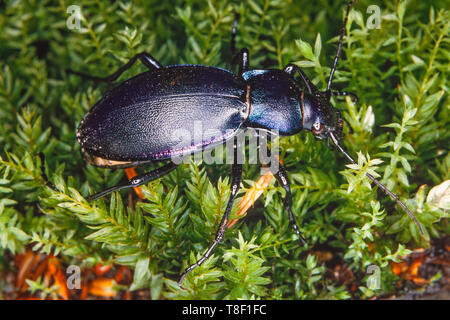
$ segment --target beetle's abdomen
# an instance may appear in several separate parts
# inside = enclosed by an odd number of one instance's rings
[[[235,134],[243,122],[247,106],[245,102],[245,83],[227,71],[215,68],[196,66],[174,66],[143,74],[126,81],[110,92],[95,105],[82,121],[77,131],[77,137],[85,153],[110,160],[127,161],[161,160],[175,156],[188,154],[222,142]]]
[[[277,131],[281,135],[292,135],[299,132],[303,127],[302,125],[301,94],[300,90],[292,77],[281,70],[253,70],[246,72],[243,76],[251,88],[250,95],[251,107],[249,116],[246,123],[248,127],[262,128],[273,131]]]

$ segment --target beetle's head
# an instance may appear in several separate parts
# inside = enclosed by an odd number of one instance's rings
[[[330,91],[321,92],[315,89],[312,94],[305,93],[302,98],[303,118],[303,128],[311,131],[317,139],[322,139],[329,138],[331,133],[339,139],[342,137],[342,132],[344,120],[340,111],[332,106],[330,100],[331,95]]]

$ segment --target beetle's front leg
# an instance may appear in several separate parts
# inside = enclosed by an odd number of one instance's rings
[[[351,97],[353,102],[356,103],[358,101],[358,97],[355,93],[343,91],[331,91],[331,96],[349,96]]]
[[[303,245],[307,244],[298,227],[295,220],[292,210],[292,196],[291,192],[289,179],[285,169],[283,165],[276,159],[272,158],[271,161],[278,161],[278,167],[275,167],[278,169],[277,172],[271,164],[270,168],[278,182],[283,188],[286,192],[286,196],[283,200],[284,206],[288,212],[290,222],[295,231]]]
[[[117,70],[117,71],[110,75],[105,77],[98,77],[87,74],[81,72],[75,71],[68,69],[67,72],[78,75],[85,78],[95,81],[102,82],[110,82],[114,81],[124,72],[130,68],[136,61],[138,59],[150,70],[154,70],[162,68],[162,65],[154,58],[150,55],[144,52],[137,54],[131,58],[128,62]]]
[[[195,263],[191,265],[181,274],[178,284],[180,287],[186,275],[191,271],[202,264],[206,260],[207,260],[215,249],[217,245],[223,241],[224,236],[225,232],[229,219],[233,205],[235,199],[239,189],[242,175],[242,164],[238,164],[238,144],[235,140],[234,145],[234,159],[232,167],[231,182],[231,187],[230,185],[231,192],[229,200],[224,214],[222,217],[216,236],[214,240],[205,253],[202,258]]]

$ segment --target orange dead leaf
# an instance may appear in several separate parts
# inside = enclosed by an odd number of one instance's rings
[[[57,284],[59,288],[59,295],[65,300],[69,300],[69,291],[68,291],[66,278],[62,270],[59,268],[57,272],[54,276],[55,285],[56,284]]]
[[[116,282],[112,279],[106,278],[98,278],[91,281],[89,289],[89,293],[97,296],[106,297],[113,297],[117,296],[117,292],[114,287]]]
[[[20,287],[22,292],[26,291],[27,285],[25,281],[25,280],[30,278],[30,276],[36,262],[36,255],[31,250],[27,250],[22,256],[16,260],[19,262],[18,268],[19,266],[19,270],[16,284],[19,289]]]
[[[126,291],[123,296],[122,299],[125,300],[131,300],[132,297],[130,292],[128,291]]]
[[[235,214],[238,216],[244,215],[254,204],[258,198],[262,195],[264,191],[270,184],[274,176],[268,169],[267,172],[259,178],[255,184],[248,190],[243,198],[239,204],[239,211]],[[227,228],[230,228],[237,223],[238,219],[234,219],[228,222]],[[280,164],[284,163],[279,157]]]
[[[410,275],[415,276],[419,275],[418,274],[419,269],[425,257],[425,255],[414,260],[409,269],[410,271]]]
[[[392,270],[395,275],[399,276],[406,272],[408,270],[408,266],[406,262],[399,262],[401,263],[392,262]]]
[[[102,276],[104,275],[111,270],[112,266],[110,265],[103,265],[100,263],[99,263],[95,265],[94,270],[95,274],[98,276]]]
[[[121,283],[122,281],[127,282],[127,281],[131,281],[132,277],[132,275],[130,269],[124,266],[120,266],[115,275],[114,278],[117,283]]]
[[[48,287],[52,284],[52,277],[54,281],[53,283],[58,286],[59,294],[63,299],[69,299],[69,294],[66,283],[66,278],[60,264],[59,260],[52,255],[46,256],[27,250],[24,254],[15,256],[15,261],[19,269],[16,284],[20,292],[23,293],[27,290],[28,286],[26,282],[27,279],[35,281],[41,276],[43,275],[43,284]],[[44,258],[40,261],[43,256]]]
[[[134,167],[130,168],[128,168],[124,169],[126,174],[129,180],[130,179],[131,179],[138,175],[137,174]],[[135,192],[140,199],[145,199],[144,195],[143,195],[140,187],[137,187],[133,188]]]
[[[333,254],[329,251],[313,251],[312,254],[316,256],[318,259],[318,263],[320,263],[324,262],[329,261],[333,258]]]
[[[348,284],[354,280],[354,276],[352,271],[345,265],[336,265],[333,270],[333,274],[335,278],[339,283]]]
[[[406,280],[411,280],[417,285],[422,285],[430,282],[429,280],[418,276],[420,267],[424,261],[426,257],[425,250],[419,248],[403,261],[398,263],[394,262],[391,263],[392,270],[394,274]],[[406,261],[407,258],[410,261]]]
[[[429,283],[429,280],[421,277],[413,277],[411,280],[417,285],[423,285]]]
[[[268,172],[260,177],[257,181],[246,193],[244,197],[241,201],[239,205],[239,210],[236,215],[239,216],[244,215],[253,205],[258,198],[262,195],[264,191],[269,185],[271,181],[274,177],[272,173]],[[227,227],[230,228],[238,221],[238,219],[234,219],[229,222]]]
[[[40,263],[36,269],[32,278],[33,281],[36,281],[39,276],[41,276],[46,269],[48,265],[48,257],[45,257],[43,261]]]
[[[51,275],[53,276],[54,280],[54,284],[58,286],[58,291],[60,295],[63,299],[68,300],[69,298],[69,293],[68,291],[66,278],[63,272],[60,264],[59,259],[58,259],[52,255],[51,254],[49,260],[48,265],[48,269]]]

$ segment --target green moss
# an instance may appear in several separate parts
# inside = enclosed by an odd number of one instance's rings
[[[1,130],[0,203],[0,255],[24,251],[25,246],[59,255],[67,264],[83,262],[84,266],[109,261],[135,267],[133,288],[149,288],[153,298],[195,298],[333,299],[364,298],[393,292],[395,279],[388,265],[416,246],[429,246],[429,240],[449,234],[445,204],[427,195],[430,189],[448,179],[450,170],[447,89],[449,21],[444,1],[418,1],[379,3],[382,16],[380,29],[368,29],[366,8],[374,1],[359,1],[351,13],[341,59],[335,76],[334,87],[357,93],[360,99],[358,103],[334,101],[353,128],[355,133],[346,137],[344,144],[353,155],[359,152],[360,165],[366,170],[376,170],[381,180],[404,200],[426,229],[424,240],[411,219],[387,197],[373,189],[361,173],[345,166],[345,159],[306,132],[280,140],[282,155],[293,182],[294,212],[310,248],[299,246],[282,205],[283,191],[273,183],[239,226],[227,231],[226,240],[216,251],[215,256],[187,277],[184,286],[189,289],[182,292],[174,282],[187,264],[196,260],[212,240],[229,196],[228,165],[207,166],[196,163],[181,166],[167,177],[149,184],[143,189],[146,199],[131,210],[121,201],[128,191],[89,204],[82,197],[118,183],[124,172],[94,168],[83,161],[75,135],[76,126],[86,112],[109,88],[66,73],[68,68],[98,75],[109,74],[141,50],[150,53],[164,65],[188,63],[205,64],[227,68],[230,60],[229,43],[235,10],[240,13],[237,47],[249,47],[252,68],[280,68],[290,62],[299,64],[320,88],[325,88],[345,7],[344,3],[322,1],[320,6],[307,1],[250,0],[244,1],[184,1],[81,2],[81,30],[70,30],[66,24],[69,15],[65,1],[9,1],[0,8],[0,126]],[[325,275],[327,266],[308,251],[326,247],[336,261],[345,262],[353,272],[359,290],[352,293],[341,283]],[[46,154],[46,172],[59,191],[44,187],[38,152]],[[380,289],[369,288],[367,268],[373,264],[380,269]],[[259,176],[259,167],[250,165],[244,171],[244,192]],[[139,63],[122,76],[120,81],[145,70]],[[1,269],[10,267],[8,260],[0,259]]]

